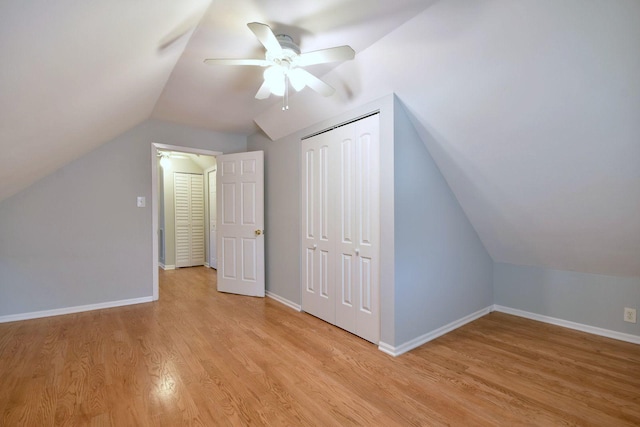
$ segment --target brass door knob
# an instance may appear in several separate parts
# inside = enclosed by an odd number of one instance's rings
[[[262,234],[262,230],[258,230],[260,229],[256,230],[255,231],[255,235],[258,236]]]

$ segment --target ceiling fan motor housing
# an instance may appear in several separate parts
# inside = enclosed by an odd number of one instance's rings
[[[293,41],[292,37],[289,36],[284,34],[277,34],[276,38],[283,50],[289,50],[293,51],[298,56],[301,52],[299,46]]]

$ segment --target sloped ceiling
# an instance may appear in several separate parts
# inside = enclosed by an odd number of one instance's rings
[[[640,3],[636,0],[498,0],[422,1],[320,0],[150,1],[7,0],[0,4],[0,201],[151,116],[155,118],[222,131],[248,134],[260,129],[275,139],[395,91],[494,260],[498,261],[621,276],[640,276],[640,78]],[[290,99],[291,109],[283,114],[276,98],[258,102],[253,97],[260,83],[260,69],[204,66],[204,57],[260,57],[262,50],[245,24],[251,21],[265,22],[299,40],[303,52],[348,43],[357,50],[356,60],[341,65],[319,66],[311,70],[337,88],[335,96],[325,99],[306,89]]]
[[[210,2],[202,0],[138,0],[134,1],[118,0],[83,1],[65,0],[2,0],[0,7],[0,200],[13,194],[76,158],[118,135],[149,117],[166,82],[188,39],[188,34],[163,47],[169,39],[180,33],[185,20],[199,20]]]
[[[438,2],[347,63],[330,72],[324,79],[337,87],[348,88],[332,99],[319,99],[304,92],[290,102],[291,108],[285,115],[275,106],[256,117],[256,121],[274,140],[296,128],[302,128],[393,91],[401,101],[494,261],[620,276],[640,276],[640,77],[640,2],[636,1],[480,1]]]

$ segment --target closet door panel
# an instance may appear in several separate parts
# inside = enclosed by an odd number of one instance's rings
[[[334,279],[335,273],[333,254],[333,203],[331,189],[332,185],[332,178],[330,168],[330,160],[332,156],[332,151],[325,137],[302,142],[303,184],[303,249],[304,257],[302,277],[305,282],[303,287],[302,302],[303,310],[331,323],[335,322]]]
[[[355,207],[353,198],[354,196],[354,161],[353,157],[354,143],[353,139],[349,137],[343,137],[341,142],[340,163],[340,223],[341,239],[342,243],[348,245],[353,244],[355,240],[354,235],[354,216],[353,212]]]
[[[315,159],[316,151],[308,144],[303,144],[303,147],[308,146],[307,151],[303,152],[304,172],[304,186],[303,197],[305,224],[304,222],[305,231],[304,235],[307,240],[313,240],[315,237],[315,206],[314,193],[315,195],[314,185],[316,181],[315,176]]]
[[[354,304],[353,293],[353,277],[354,263],[353,256],[346,254],[341,255],[339,288],[340,290],[340,304],[346,306],[351,310]]]
[[[350,332],[355,333],[356,326],[355,317],[355,303],[356,299],[354,294],[355,286],[354,288],[355,270],[357,267],[355,264],[356,258],[349,254],[340,254],[340,258],[337,285],[338,288],[336,306],[336,325]]]
[[[316,241],[315,198],[314,200],[316,181],[316,169],[315,165],[316,151],[311,145],[307,144],[302,146],[307,149],[303,153],[304,171],[303,200],[304,222],[303,226],[304,230],[304,243],[305,261],[303,265],[304,288],[302,297],[304,309],[312,314],[316,305],[316,297],[319,292],[316,276],[316,255],[317,245]]]
[[[337,244],[338,270],[337,275],[338,297],[336,303],[336,325],[352,333],[356,333],[356,298],[355,291],[357,264],[356,248],[357,238],[356,210],[355,143],[353,125],[348,125],[332,131],[334,141],[340,148],[335,164],[339,178],[337,190],[338,203],[336,216],[340,235]]]
[[[319,278],[318,282],[320,286],[319,289],[319,293],[320,297],[325,299],[329,305],[330,304],[330,300],[333,289],[333,275],[331,270],[333,264],[330,259],[330,252],[323,250],[319,252],[319,268],[318,270],[319,274]]]
[[[356,330],[356,334],[370,341],[379,342],[379,325],[380,321],[379,304],[379,230],[380,226],[379,215],[379,134],[378,114],[362,120],[355,123],[355,147],[356,169],[355,173],[356,181],[356,222],[358,226],[356,249],[358,260],[357,279],[355,280],[357,289]]]
[[[319,222],[319,239],[323,242],[330,242],[330,224],[332,223],[330,211],[332,203],[330,203],[331,189],[329,177],[330,177],[330,173],[329,169],[330,163],[330,158],[329,147],[325,145],[320,146],[318,151],[319,155],[318,162],[318,207],[317,211]]]

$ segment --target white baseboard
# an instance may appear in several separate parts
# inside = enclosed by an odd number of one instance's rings
[[[33,312],[23,313],[10,315],[0,316],[0,323],[12,322],[17,321],[33,319],[60,315],[71,314],[81,312],[103,309],[150,302],[153,302],[153,296],[137,298],[109,302],[63,308]]]
[[[491,312],[493,306],[489,306],[443,326],[435,330],[413,339],[395,347],[381,341],[379,344],[379,350],[385,353],[395,357],[414,349],[424,344],[475,320]]]
[[[210,266],[208,262],[205,262],[204,265],[206,268],[210,268]]]
[[[175,265],[165,265],[160,263],[159,266],[161,268],[164,270],[175,270]]]
[[[266,291],[265,293],[267,297],[271,298],[295,310],[299,312],[302,311],[301,307],[300,305],[295,303],[280,296],[269,291]]]
[[[388,344],[381,341],[379,343],[378,349],[383,352],[394,357],[398,356],[401,353],[396,353],[395,348],[389,344]]]
[[[555,325],[585,332],[606,337],[636,344],[640,344],[640,336],[629,334],[619,332],[583,324],[552,317],[512,308],[498,305],[494,305],[492,311],[496,311],[517,316]]]

